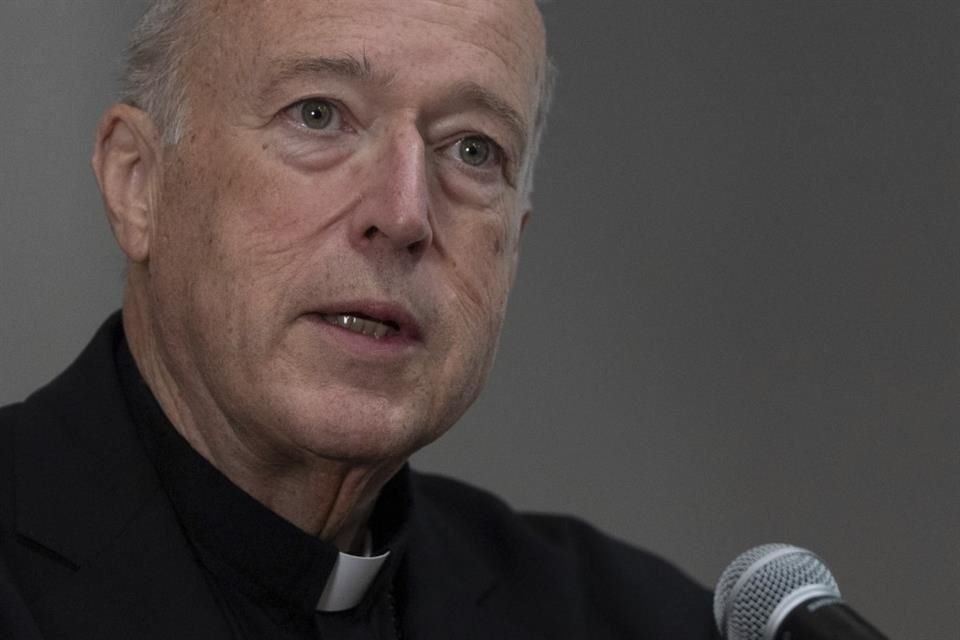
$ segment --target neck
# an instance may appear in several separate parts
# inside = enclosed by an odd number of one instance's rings
[[[149,320],[134,301],[128,288],[123,311],[123,322],[128,344],[139,371],[172,425],[194,449],[236,485],[277,514],[303,530],[335,544],[341,551],[358,553],[364,548],[368,521],[381,488],[402,466],[403,460],[363,462],[333,459],[280,442],[270,441],[271,430],[263,425],[240,424],[223,414],[201,384],[183,384],[184,380],[198,380],[188,372],[175,371],[168,366],[150,328]]]

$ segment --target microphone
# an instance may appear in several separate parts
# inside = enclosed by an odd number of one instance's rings
[[[767,544],[750,549],[736,558],[721,574],[714,596],[714,615],[723,640],[889,640],[842,601],[836,581],[824,563],[812,552],[788,544]]]

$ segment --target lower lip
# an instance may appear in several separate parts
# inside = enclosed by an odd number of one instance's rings
[[[323,335],[334,341],[340,346],[361,355],[385,357],[398,357],[408,353],[419,345],[420,341],[402,334],[392,335],[378,338],[351,331],[326,322],[320,314],[312,313],[304,317],[319,329]]]

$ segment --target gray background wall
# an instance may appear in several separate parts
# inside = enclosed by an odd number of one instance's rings
[[[814,548],[829,562],[849,600],[895,639],[956,638],[953,619],[960,596],[960,331],[960,172],[960,12],[955,2],[644,1],[640,2],[553,2],[544,9],[562,79],[541,167],[537,203],[498,364],[486,395],[447,438],[417,456],[418,466],[449,472],[495,490],[520,508],[576,512],[614,534],[667,555],[710,586],[733,555],[755,544],[781,539]],[[120,298],[122,261],[108,233],[87,161],[96,115],[108,104],[124,35],[142,3],[99,0],[4,0],[0,16],[0,403],[21,398],[68,363]]]

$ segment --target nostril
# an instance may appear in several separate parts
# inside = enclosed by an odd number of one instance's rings
[[[398,217],[396,220],[377,221],[378,224],[367,223],[359,228],[357,238],[370,245],[377,245],[381,243],[390,243],[398,250],[406,249],[410,253],[414,255],[422,254],[432,241],[432,231],[429,221]]]
[[[416,256],[421,255],[425,250],[428,243],[426,239],[420,239],[408,245],[407,249],[409,254]]]

